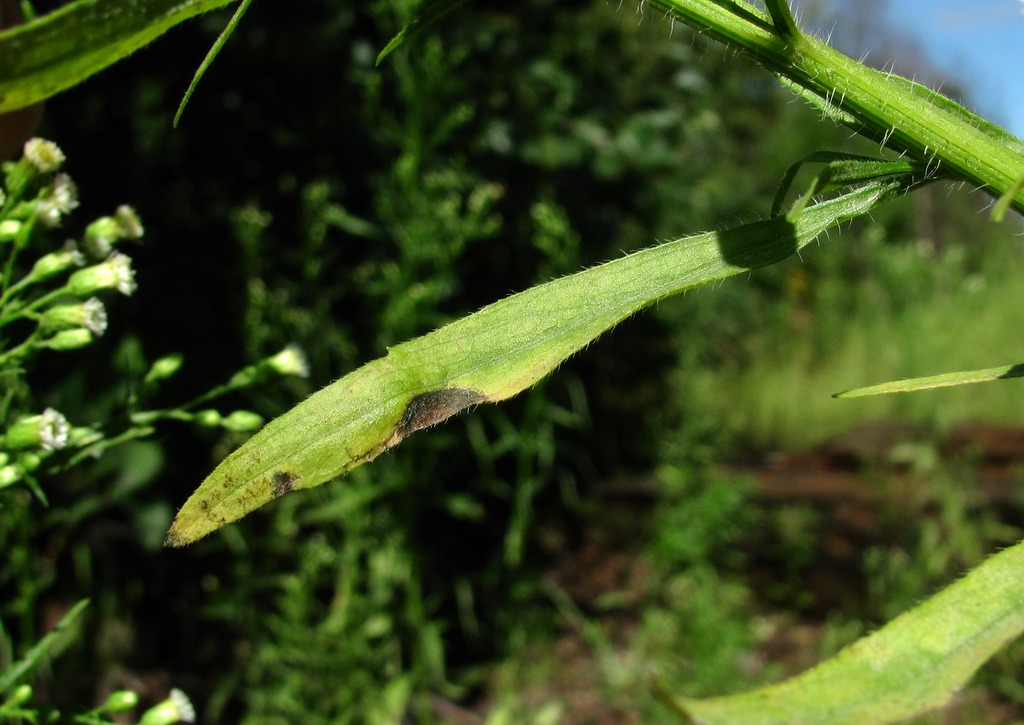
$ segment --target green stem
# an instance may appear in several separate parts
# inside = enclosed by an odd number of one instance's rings
[[[11,361],[26,354],[39,338],[42,335],[37,327],[27,339],[10,350],[0,353],[0,368],[4,367]]]
[[[67,289],[64,287],[52,291],[30,302],[19,305],[12,305],[10,310],[3,310],[3,315],[0,321],[0,326],[8,324],[16,320],[26,318],[34,318],[37,311],[43,307],[59,299],[68,295]]]
[[[967,179],[999,198],[1009,193],[1010,206],[1024,213],[1024,189],[1014,186],[1024,174],[1024,142],[933,91],[899,76],[871,69],[790,25],[791,14],[782,11],[782,0],[769,3],[771,17],[739,0],[647,0],[647,4],[659,8],[699,31],[751,55],[759,63],[812,96],[858,132]]]
[[[9,253],[5,261],[0,284],[4,289],[9,289],[14,272],[15,265],[20,251],[27,246],[34,229],[36,223],[37,217],[33,215],[24,223],[17,233],[16,239],[12,240],[9,245]],[[4,305],[10,299],[10,292],[4,294]],[[0,217],[4,216],[0,213]]]
[[[140,426],[136,425],[113,437],[102,439],[92,444],[85,446],[72,455],[68,460],[64,470],[73,468],[86,459],[98,457],[107,450],[129,441],[149,437],[155,432],[155,428],[148,426]]]

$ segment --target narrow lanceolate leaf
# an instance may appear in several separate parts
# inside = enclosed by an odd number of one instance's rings
[[[672,701],[681,711],[703,725],[855,725],[893,723],[945,705],[989,657],[1024,631],[1024,544],[1018,544],[994,556],[960,580],[921,605],[899,617],[874,634],[861,639],[818,667],[780,684],[729,697],[701,700],[680,698]]]
[[[45,635],[19,660],[0,673],[0,694],[5,693],[29,674],[56,648],[62,637],[76,622],[89,603],[89,599],[84,599],[75,604],[49,632]]]
[[[179,105],[173,120],[173,126],[177,128],[185,108],[204,75],[237,27],[247,11],[253,0],[242,0],[229,22],[207,54],[197,70]]]
[[[182,21],[213,9],[230,4],[236,0],[78,0],[60,9],[25,24],[0,33],[0,112],[31,105],[70,87],[137,50]]]
[[[389,349],[387,356],[369,363],[320,391],[272,422],[223,462],[184,504],[167,535],[166,545],[179,546],[190,543],[290,491],[317,486],[375,458],[415,431],[436,424],[472,405],[503,400],[538,382],[561,362],[626,317],[668,295],[784,259],[834,225],[865,212],[903,189],[897,181],[870,185],[807,208],[794,222],[780,217],[728,231],[707,233],[670,242],[516,294],[429,334]]]
[[[376,60],[378,66],[395,50],[407,40],[430,27],[453,10],[464,4],[468,0],[434,0],[431,2],[425,3],[423,7],[413,18],[380,52]]]
[[[1004,379],[1024,377],[1024,363],[987,369],[954,372],[916,378],[898,380],[850,390],[832,395],[837,398],[851,398],[893,393],[907,392],[962,385]]]

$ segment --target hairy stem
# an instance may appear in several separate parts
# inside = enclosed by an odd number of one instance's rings
[[[872,69],[798,30],[782,0],[770,2],[771,16],[740,0],[646,0],[646,4],[660,9],[697,30],[746,53],[796,87],[834,117],[852,126],[857,132],[930,163],[933,169],[942,169],[970,181],[999,198],[1008,194],[1011,206],[1024,213],[1024,189],[1016,184],[1024,175],[1024,142],[922,85],[893,74]]]

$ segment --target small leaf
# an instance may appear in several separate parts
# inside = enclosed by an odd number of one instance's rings
[[[765,0],[765,4],[772,18],[773,23],[779,34],[785,38],[800,38],[800,32],[787,1],[789,0]]]
[[[1024,175],[1022,175],[998,200],[994,206],[991,214],[991,218],[994,223],[1002,223],[1015,198],[1024,187]]]
[[[928,176],[925,164],[907,159],[889,160],[843,152],[819,151],[810,153],[788,168],[779,186],[773,203],[772,216],[780,213],[785,197],[789,192],[798,173],[806,164],[819,163],[826,165],[815,177],[808,191],[802,195],[795,208],[803,208],[814,195],[830,193],[853,185],[901,177],[909,184],[914,178],[931,181],[938,179],[936,174]]]
[[[780,217],[721,232],[712,232],[676,240],[516,294],[429,334],[389,349],[387,356],[371,362],[320,391],[268,425],[218,466],[181,508],[165,540],[170,547],[188,544],[290,491],[318,486],[378,456],[415,431],[439,423],[468,406],[507,399],[539,381],[568,357],[629,315],[669,295],[787,258],[829,228],[865,212],[903,190],[898,182],[869,185],[806,209],[795,223]]]
[[[194,91],[207,70],[235,30],[251,4],[253,0],[242,0],[228,24],[215,42],[195,73],[191,82],[180,103],[173,120],[173,125],[176,129],[184,110]]]
[[[434,0],[425,7],[421,12],[417,13],[409,23],[393,38],[378,55],[376,62],[378,66],[396,49],[408,39],[430,27],[450,12],[464,4],[468,0]]]
[[[966,684],[985,661],[1024,630],[1024,544],[1018,544],[995,555],[954,584],[871,635],[861,639],[817,667],[782,683],[732,696],[709,699],[669,698],[680,712],[705,725],[858,725],[896,722],[947,704],[959,689]]]
[[[907,392],[954,386],[1005,379],[1024,377],[1024,363],[978,370],[954,372],[924,377],[905,379],[850,390],[834,394],[834,398],[851,398],[893,393]]]

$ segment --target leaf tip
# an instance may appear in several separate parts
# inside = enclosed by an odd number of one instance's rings
[[[167,532],[162,545],[167,548],[181,548],[192,542],[184,537],[175,530],[175,525],[172,525],[171,529]]]
[[[375,67],[379,67],[386,58],[399,46],[403,43],[405,36],[405,31],[404,29],[396,35],[378,54],[375,63]]]

